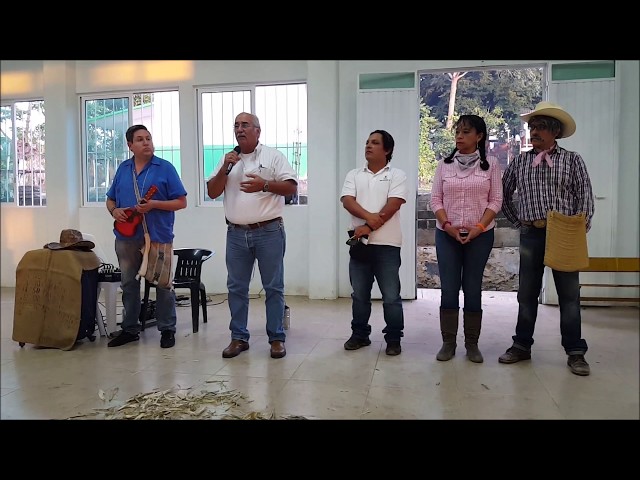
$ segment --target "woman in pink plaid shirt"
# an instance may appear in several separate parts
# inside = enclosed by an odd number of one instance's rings
[[[487,158],[486,153],[487,128],[484,120],[476,115],[461,115],[455,126],[456,147],[450,155],[438,164],[433,183],[430,206],[437,219],[437,227],[435,240],[441,287],[440,322],[443,345],[436,357],[440,361],[450,360],[455,354],[459,312],[459,291],[462,286],[464,297],[463,313],[465,344],[468,358],[474,363],[483,363],[483,358],[478,346],[482,317],[481,298],[483,273],[494,242],[495,215],[501,210],[503,197],[500,165],[494,157]]]

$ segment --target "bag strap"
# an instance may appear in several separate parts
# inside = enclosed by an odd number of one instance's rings
[[[139,189],[137,182],[137,176],[135,172],[135,164],[132,169],[133,180],[134,190],[138,204],[140,202],[142,198],[140,194]],[[146,215],[142,213],[142,219],[143,229],[145,234],[149,234],[148,227],[146,221]]]

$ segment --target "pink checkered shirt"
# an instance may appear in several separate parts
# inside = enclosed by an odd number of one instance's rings
[[[434,213],[444,208],[448,219],[454,227],[464,226],[470,228],[479,223],[486,209],[491,209],[497,214],[501,209],[503,196],[501,174],[500,168],[495,159],[491,157],[487,159],[490,165],[488,170],[482,170],[478,161],[469,175],[465,177],[457,175],[458,170],[454,161],[449,164],[440,161],[436,169],[431,195],[430,207]],[[495,220],[486,226],[487,230],[495,226]],[[437,228],[442,229],[441,225],[438,221]]]

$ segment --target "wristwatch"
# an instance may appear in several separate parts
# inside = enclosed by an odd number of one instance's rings
[[[270,181],[266,180],[264,185],[262,189],[263,192],[268,192],[269,190],[269,182]]]

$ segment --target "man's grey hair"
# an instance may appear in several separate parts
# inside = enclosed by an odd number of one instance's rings
[[[254,127],[261,128],[260,126],[260,122],[258,118],[255,114],[250,114],[253,120]]]
[[[242,112],[237,115],[236,114],[236,119],[241,115],[248,115],[252,118],[252,122],[253,126],[257,128],[261,128],[260,126],[260,122],[258,118],[255,114],[253,114],[246,112]]]

